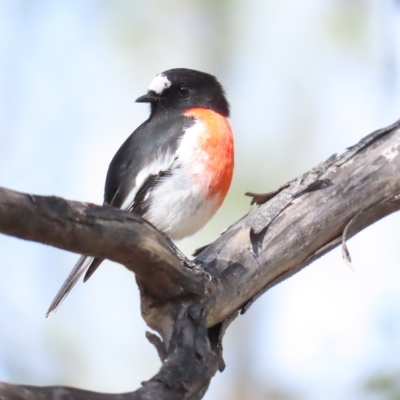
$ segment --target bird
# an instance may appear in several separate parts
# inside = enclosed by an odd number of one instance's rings
[[[155,76],[148,87],[147,93],[135,100],[139,103],[150,103],[150,116],[123,143],[112,159],[106,176],[104,194],[104,204],[138,214],[148,221],[169,238],[172,248],[179,251],[172,241],[182,239],[199,231],[212,217],[221,206],[228,192],[232,180],[234,165],[234,141],[231,127],[229,122],[230,108],[224,89],[215,76],[207,73],[185,68],[175,68],[163,72]],[[46,314],[46,318],[56,310],[80,278],[85,272],[84,281],[88,280],[104,259],[82,255],[52,302]]]

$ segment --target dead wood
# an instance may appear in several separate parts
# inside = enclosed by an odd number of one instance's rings
[[[9,235],[50,245],[77,253],[109,259],[121,263],[135,274],[140,289],[142,314],[148,325],[160,334],[162,340],[154,334],[148,334],[149,341],[156,346],[162,362],[161,371],[135,392],[122,394],[102,394],[64,387],[37,387],[0,383],[0,398],[11,399],[178,399],[201,399],[217,369],[223,370],[222,337],[230,322],[241,312],[245,312],[256,299],[268,289],[297,272],[341,243],[346,263],[352,262],[345,241],[378,220],[400,208],[400,120],[393,125],[370,134],[340,156],[334,156],[275,191],[262,195],[250,193],[256,208],[231,226],[213,243],[203,249],[195,258],[196,268],[184,267],[169,246],[165,238],[150,224],[139,217],[117,209],[70,201],[55,197],[38,196],[0,189],[0,232]]]

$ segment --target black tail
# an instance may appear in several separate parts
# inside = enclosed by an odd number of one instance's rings
[[[59,291],[50,306],[46,314],[46,318],[55,312],[62,302],[66,297],[82,275],[87,269],[87,271],[84,280],[85,281],[89,278],[101,263],[104,260],[100,259],[86,256],[81,256],[80,258],[71,272]]]

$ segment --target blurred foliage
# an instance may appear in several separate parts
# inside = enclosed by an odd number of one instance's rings
[[[370,2],[363,0],[339,0],[336,7],[332,7],[331,12],[326,15],[327,27],[331,32],[335,40],[340,41],[347,47],[353,47],[363,48],[368,43],[366,40],[368,33],[368,18],[370,17],[369,13],[371,5]]]
[[[217,75],[225,86],[232,106],[232,121],[236,144],[236,171],[228,199],[211,223],[200,233],[182,244],[185,253],[210,241],[251,208],[244,191],[269,192],[359,139],[362,135],[393,121],[399,110],[398,70],[396,32],[399,22],[390,6],[396,0],[314,0],[304,1],[248,0],[137,0],[125,1],[99,0],[81,1],[18,0],[0,2],[0,89],[1,184],[18,190],[51,193],[74,199],[100,202],[105,172],[113,152],[148,113],[133,104],[155,73],[177,66],[206,70]],[[205,399],[248,400],[343,399],[357,387],[358,377],[385,361],[399,365],[398,329],[390,337],[376,327],[385,310],[393,310],[388,319],[393,322],[400,313],[393,294],[398,293],[398,277],[391,266],[398,255],[389,247],[373,261],[372,249],[389,245],[395,226],[364,244],[353,255],[363,267],[350,277],[344,269],[339,254],[333,254],[270,291],[228,329],[225,342],[226,372],[215,377]],[[155,351],[145,342],[133,277],[117,265],[107,262],[89,284],[78,288],[54,319],[44,322],[42,317],[50,299],[76,258],[56,250],[1,238],[2,259],[0,301],[0,378],[34,384],[65,384],[110,391],[131,390],[159,367]],[[364,384],[356,399],[400,399],[399,373],[377,374]],[[391,99],[382,88],[380,78],[385,75],[392,90]],[[393,295],[384,305],[376,301],[389,293]],[[379,277],[371,271],[379,265]],[[369,257],[363,257],[367,246]]]
[[[400,371],[389,373],[381,373],[366,380],[364,384],[363,391],[370,394],[377,395],[379,399],[390,400],[400,400]]]
[[[108,33],[114,38],[114,43],[120,47],[125,56],[131,57],[133,62],[140,62],[142,68],[154,64],[155,59],[160,66],[160,72],[165,69],[204,62],[204,69],[212,70],[218,75],[223,68],[229,66],[229,59],[228,55],[234,44],[229,39],[233,33],[230,28],[229,19],[231,14],[230,9],[234,2],[226,0],[180,0],[168,1],[148,0],[145,8],[140,0],[128,2],[116,2],[109,0],[100,0],[99,3],[103,5],[107,20]],[[163,61],[176,59],[174,64],[167,67],[161,67]]]

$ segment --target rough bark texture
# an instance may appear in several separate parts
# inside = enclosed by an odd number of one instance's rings
[[[142,314],[148,325],[159,333],[161,337],[148,333],[148,340],[157,347],[162,363],[159,373],[135,392],[122,394],[103,394],[63,387],[35,387],[0,383],[0,398],[15,399],[201,399],[217,369],[223,370],[222,337],[230,322],[241,312],[245,312],[255,299],[271,287],[289,277],[341,243],[346,263],[351,262],[345,241],[369,225],[400,208],[400,121],[391,126],[370,134],[342,155],[333,157],[274,192],[263,195],[253,195],[253,202],[261,205],[231,226],[220,238],[200,252],[195,260],[198,267],[190,268],[183,266],[168,244],[164,236],[148,223],[135,215],[109,207],[102,207],[69,201],[55,197],[36,196],[0,189],[0,232],[21,238],[48,244],[62,249],[119,262],[135,273],[141,294]]]

